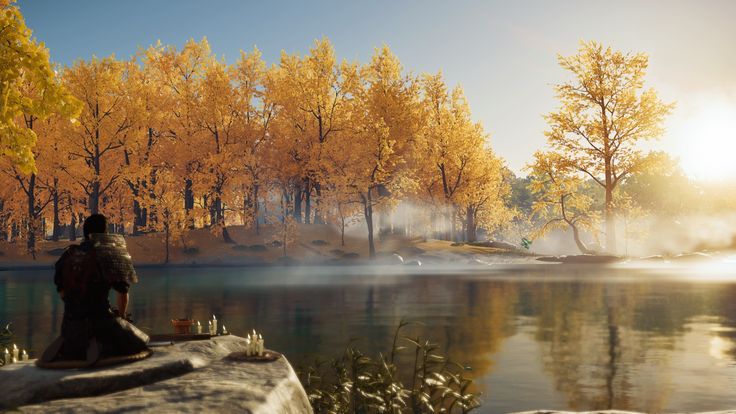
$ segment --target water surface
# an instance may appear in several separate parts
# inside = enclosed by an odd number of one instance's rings
[[[169,318],[190,316],[204,322],[213,313],[236,335],[254,328],[263,332],[269,347],[284,352],[295,366],[311,361],[318,355],[338,356],[350,337],[360,337],[359,346],[369,352],[385,351],[401,318],[419,322],[406,333],[431,338],[453,359],[470,366],[485,405],[477,412],[494,413],[545,408],[582,410],[612,408],[645,411],[705,411],[736,408],[736,283],[727,269],[711,277],[696,271],[574,268],[563,265],[487,272],[432,271],[423,267],[413,273],[395,274],[393,268],[310,268],[304,269],[248,268],[139,269],[140,283],[132,289],[130,306],[138,325],[150,332],[170,332]],[[63,306],[56,295],[50,271],[0,271],[0,322],[13,321],[18,342],[38,354],[58,333]]]

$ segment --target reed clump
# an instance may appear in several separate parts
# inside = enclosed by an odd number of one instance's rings
[[[471,391],[472,379],[464,377],[469,368],[453,362],[439,352],[437,344],[425,339],[407,337],[401,334],[402,329],[411,323],[402,321],[395,331],[390,351],[374,357],[367,355],[355,346],[355,340],[350,342],[341,356],[335,359],[316,361],[314,365],[298,370],[299,377],[306,391],[313,409],[316,414],[423,413],[467,413],[480,406],[479,395]]]

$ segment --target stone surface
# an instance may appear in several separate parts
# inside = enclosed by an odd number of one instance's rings
[[[288,413],[312,413],[307,397],[292,368],[285,358],[269,363],[235,362],[224,357],[244,348],[244,338],[228,335],[204,341],[185,342],[174,345],[154,348],[155,353],[151,358],[131,364],[88,370],[41,370],[29,362],[14,364],[0,369],[0,409],[16,408],[21,412],[114,412],[149,411],[158,413],[203,412]]]

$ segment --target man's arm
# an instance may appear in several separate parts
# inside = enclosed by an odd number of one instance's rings
[[[127,312],[127,308],[129,299],[129,295],[126,291],[126,293],[117,292],[117,305],[118,313],[120,317],[125,319]]]

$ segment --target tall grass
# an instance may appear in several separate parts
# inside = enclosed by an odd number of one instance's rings
[[[375,358],[365,354],[350,342],[340,358],[317,362],[312,366],[297,371],[316,414],[409,413],[467,413],[480,406],[478,395],[470,391],[471,380],[463,375],[468,369],[449,360],[438,352],[438,346],[430,341],[401,335],[401,330],[410,324],[402,321],[395,331],[390,352],[380,354]]]

